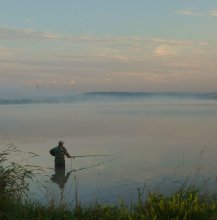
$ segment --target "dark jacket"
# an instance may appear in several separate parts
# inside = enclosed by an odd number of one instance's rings
[[[50,150],[50,154],[53,156],[55,156],[55,163],[64,163],[65,161],[65,156],[70,157],[70,156],[65,147],[63,146],[58,145],[58,146]]]

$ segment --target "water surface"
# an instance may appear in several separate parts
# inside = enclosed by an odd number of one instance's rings
[[[38,175],[35,183],[31,185],[31,189],[37,199],[46,201],[48,194],[60,202],[61,194],[68,203],[75,202],[75,193],[77,192],[79,201],[84,202],[95,201],[112,202],[122,198],[128,201],[135,200],[138,187],[146,186],[147,190],[156,190],[167,192],[177,188],[188,176],[197,181],[209,179],[210,190],[215,190],[215,182],[217,163],[217,99],[212,99],[189,97],[145,97],[134,98],[136,97],[122,97],[109,98],[104,97],[64,102],[16,104],[9,105],[4,103],[0,105],[0,141],[1,147],[11,143],[25,152],[33,152],[41,156],[28,159],[22,155],[22,163],[37,165],[46,170],[46,175]],[[71,159],[66,159],[66,173],[73,170],[78,170],[71,172],[63,189],[56,183],[52,182],[52,177],[54,173],[53,166],[53,159],[48,150],[57,145],[60,139],[65,141],[65,146],[72,155],[106,154],[113,155],[109,157],[91,157]]]

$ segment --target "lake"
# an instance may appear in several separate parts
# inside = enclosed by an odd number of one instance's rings
[[[210,191],[216,191],[217,161],[217,99],[190,95],[156,95],[152,96],[145,94],[98,94],[93,94],[80,98],[67,99],[63,101],[31,101],[1,102],[0,107],[0,146],[3,147],[11,143],[24,152],[32,152],[41,156],[29,158],[28,154],[21,155],[18,162],[25,164],[40,166],[45,170],[44,174],[36,175],[33,183],[31,183],[30,190],[34,198],[46,203],[48,199],[54,198],[58,204],[62,200],[70,204],[75,203],[77,198],[81,203],[86,203],[98,201],[107,203],[116,202],[123,198],[126,202],[136,201],[137,197],[137,190],[144,187],[145,191],[144,196],[151,190],[167,193],[176,189],[186,181],[206,184]],[[62,185],[55,180],[54,163],[54,158],[49,154],[49,150],[57,145],[59,140],[63,140],[68,151],[72,155],[111,155],[109,156],[84,157],[73,159],[66,159],[66,172],[62,174],[64,178]]]

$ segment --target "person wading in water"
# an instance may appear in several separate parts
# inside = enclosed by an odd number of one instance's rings
[[[53,148],[53,149],[50,150],[50,154],[55,157],[55,170],[56,170],[60,169],[65,170],[65,156],[67,156],[67,158],[72,158],[74,159],[75,157],[70,155],[67,151],[63,144],[65,143],[63,141],[59,141],[59,142],[58,146]]]

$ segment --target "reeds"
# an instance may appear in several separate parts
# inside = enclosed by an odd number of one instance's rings
[[[8,213],[1,219],[20,219],[24,220],[37,219],[41,220],[45,219],[60,220],[74,219],[81,220],[111,220],[115,219],[120,220],[168,220],[198,220],[202,219],[206,220],[211,219],[217,219],[217,201],[211,194],[209,198],[203,196],[197,188],[191,186],[186,189],[182,188],[169,196],[166,196],[158,193],[150,192],[146,200],[141,200],[141,189],[139,192],[139,196],[138,201],[130,209],[123,201],[116,205],[101,204],[95,203],[88,206],[83,206],[77,203],[74,208],[71,209],[66,206],[56,206],[52,204],[44,206],[39,203],[33,202],[19,203],[9,199],[4,201],[4,204],[0,204],[0,213]]]
[[[11,144],[1,151],[0,156],[0,197],[4,196],[11,197],[14,199],[17,198],[15,199],[21,198],[24,193],[28,190],[28,186],[29,186],[28,180],[32,178],[33,172],[32,174],[32,169],[26,167],[26,166],[10,161],[9,158],[18,153],[20,153],[20,149],[19,151],[13,144]]]
[[[140,220],[193,220],[208,219],[212,220],[217,219],[217,198],[207,192],[202,192],[198,187],[184,183],[177,191],[166,196],[163,194],[153,192],[149,192],[148,197],[143,199],[144,188],[138,188],[138,201],[130,206],[132,207],[127,206],[125,202],[121,201],[118,205],[112,205],[95,203],[88,206],[83,206],[78,200],[78,195],[76,189],[75,198],[76,202],[74,207],[69,207],[65,204],[57,205],[51,200],[50,204],[44,205],[35,201],[21,200],[22,195],[28,190],[28,180],[32,178],[33,173],[29,166],[22,166],[8,160],[11,155],[19,151],[12,144],[6,149],[1,151],[0,156],[0,220],[45,220],[66,220],[70,219],[81,220]],[[75,187],[77,190],[78,184],[75,178]]]

